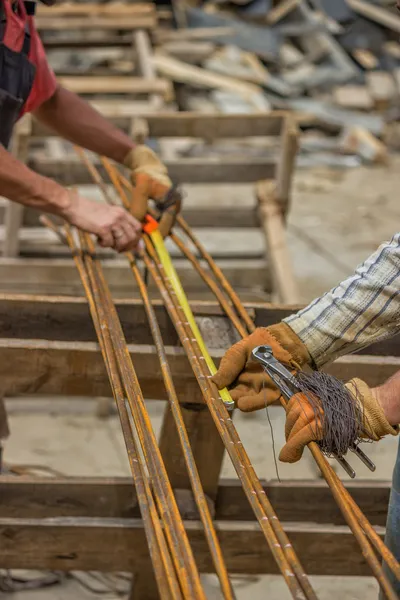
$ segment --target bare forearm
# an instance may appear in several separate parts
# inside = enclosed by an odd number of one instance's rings
[[[70,200],[68,192],[61,186],[50,179],[41,176],[32,171],[25,165],[12,156],[4,147],[0,145],[0,195],[19,203],[42,211],[60,215],[64,215],[69,207]]]
[[[129,152],[135,145],[125,133],[114,126],[89,104],[75,94],[70,92],[60,85],[54,95],[35,112],[35,116],[44,124],[52,129],[62,137],[74,143],[98,154],[106,156],[122,164]]]

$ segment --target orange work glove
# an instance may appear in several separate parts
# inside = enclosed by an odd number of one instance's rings
[[[124,161],[124,165],[131,170],[131,180],[134,187],[131,210],[132,215],[142,223],[148,211],[148,200],[151,199],[157,202],[162,202],[171,188],[172,183],[168,176],[166,168],[154,152],[148,147],[144,145],[137,145],[129,152]]]
[[[250,335],[237,343],[227,351],[221,361],[219,369],[212,379],[219,389],[231,386],[231,395],[238,408],[245,412],[251,412],[260,409],[277,401],[281,394],[266,374],[261,365],[252,359],[252,352],[255,347],[262,345],[271,346],[276,359],[286,365],[293,372],[306,364],[311,365],[312,360],[305,346],[289,326],[283,322],[266,328],[258,328]]]
[[[293,396],[288,403],[285,430],[286,443],[280,453],[279,458],[282,462],[293,463],[298,461],[302,457],[305,446],[312,441],[321,440],[323,435],[323,424],[321,420],[324,411],[319,411],[319,415],[317,415],[304,394],[300,393]],[[353,379],[346,384],[347,389],[353,394],[362,405],[363,423],[363,430],[362,437],[376,441],[387,435],[398,435],[398,427],[390,425],[380,404],[373,390],[364,382],[358,379]]]

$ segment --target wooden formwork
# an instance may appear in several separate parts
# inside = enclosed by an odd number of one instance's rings
[[[159,150],[173,180],[189,190],[184,201],[184,216],[200,236],[206,239],[213,254],[236,289],[247,291],[246,297],[264,299],[271,290],[271,278],[280,299],[286,302],[296,302],[297,298],[285,242],[284,217],[289,205],[290,188],[296,149],[297,131],[290,114],[282,112],[247,115],[207,115],[199,113],[160,113],[141,114],[148,130],[149,141]],[[79,287],[78,279],[70,259],[64,258],[65,250],[52,235],[38,226],[38,215],[27,209],[21,221],[22,227],[16,229],[6,228],[5,239],[19,240],[21,258],[15,259],[15,252],[0,260],[0,286],[2,290],[72,293]],[[58,156],[47,143],[54,138],[40,124],[32,121],[31,138],[35,149],[28,152],[28,164],[37,172],[54,178],[64,185],[77,185],[83,194],[92,194],[93,188],[89,173],[70,148]],[[213,155],[213,145],[223,140],[233,144],[239,139],[242,144],[246,139],[257,140],[261,151],[257,157],[249,156],[242,149],[217,158]],[[132,294],[133,288],[123,277],[125,266],[118,259],[110,258],[107,267],[112,288],[119,295]],[[177,256],[176,263],[186,289],[194,293],[200,291],[199,280],[189,265]],[[181,156],[175,148],[176,141],[181,139],[204,143],[204,151],[200,157]],[[237,184],[251,184],[248,191],[249,201],[244,204],[231,199]],[[190,194],[198,184],[206,184],[202,202],[195,203]],[[114,114],[114,122],[128,131],[132,123],[131,117]],[[220,185],[224,185],[224,197],[221,198]],[[257,196],[258,202],[250,199]]]
[[[140,582],[133,588],[132,597],[147,600],[157,598],[153,588],[146,540],[132,482],[122,478],[88,478],[46,479],[1,476],[0,481],[0,562],[3,568],[123,571],[143,573],[147,586]],[[111,392],[86,302],[83,298],[1,295],[0,300],[0,380],[3,394],[9,396],[23,393],[51,395],[56,403],[58,395],[109,396]],[[162,303],[154,302],[199,473],[218,527],[218,533],[229,572],[255,574],[276,573],[277,569],[238,482],[219,478],[225,450],[203,401],[186,357],[179,345],[176,332]],[[317,481],[285,481],[284,483],[264,482],[264,487],[308,573],[322,575],[369,575],[369,570],[325,483]],[[185,470],[176,433],[167,406],[160,441],[160,447],[193,547],[199,569],[207,574],[214,571],[200,524],[191,500],[189,480]],[[158,360],[151,338],[142,304],[133,300],[118,300],[116,304],[138,377],[146,398],[166,398]],[[369,355],[357,354],[338,360],[329,370],[343,379],[356,376],[364,378],[370,385],[376,385],[400,368],[400,340],[394,339],[369,348]],[[215,302],[195,302],[193,309],[206,341],[216,362],[235,337],[234,330]],[[354,481],[347,485],[361,509],[383,535],[389,490],[388,482]],[[291,312],[293,308],[260,304],[248,304],[247,309],[257,324],[275,323]]]

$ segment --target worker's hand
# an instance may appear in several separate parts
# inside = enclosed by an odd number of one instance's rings
[[[64,190],[69,194],[69,201],[68,208],[63,212],[62,216],[71,224],[89,233],[94,234],[98,237],[99,244],[105,248],[112,248],[119,252],[135,250],[139,243],[142,232],[142,227],[141,223],[122,207],[106,205],[85,198],[73,191]]]
[[[172,183],[168,176],[166,168],[157,156],[151,149],[144,145],[138,145],[129,152],[124,161],[124,165],[131,170],[131,178],[134,188],[132,201],[131,212],[139,221],[143,221],[148,211],[148,200],[151,199],[157,202],[162,202],[171,188]]]
[[[305,446],[312,441],[317,441],[323,439],[323,410],[315,411],[304,394],[300,393],[294,395],[287,404],[287,412],[285,430],[286,443],[280,453],[279,458],[282,462],[293,463],[298,461],[302,456]],[[358,379],[353,379],[346,384],[346,388],[350,391],[360,404],[363,417],[362,431],[359,436],[376,441],[387,435],[398,435],[398,427],[390,424],[379,399],[379,394],[376,393],[379,388],[372,389],[364,382]]]
[[[305,346],[289,326],[283,323],[266,328],[259,328],[250,335],[237,343],[227,351],[221,361],[219,369],[212,379],[219,389],[231,386],[231,395],[238,408],[245,412],[251,412],[262,408],[275,402],[279,399],[280,393],[266,374],[261,365],[252,359],[252,352],[255,347],[262,345],[271,346],[276,359],[286,365],[292,372],[297,370],[305,364],[311,364],[312,360]]]

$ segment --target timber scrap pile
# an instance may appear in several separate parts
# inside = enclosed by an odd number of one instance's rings
[[[160,43],[153,58],[158,74],[177,83],[179,92],[177,97],[182,109],[190,109],[227,112],[255,112],[279,109],[294,111],[300,124],[310,131],[303,137],[299,164],[305,166],[317,164],[350,167],[364,162],[385,163],[390,148],[396,149],[398,144],[397,109],[400,91],[400,46],[397,40],[400,29],[400,15],[394,7],[395,3],[382,0],[281,0],[277,3],[270,0],[208,0],[199,7],[188,6],[185,12],[180,8],[180,21],[182,28],[175,31],[154,31],[154,39]],[[180,44],[186,45],[188,60],[180,60],[168,50]],[[207,94],[192,94],[195,88],[207,89]],[[191,87],[191,95],[182,91],[182,84]]]
[[[113,299],[91,236],[66,225],[59,227],[44,216],[43,223],[55,232],[71,252],[84,289],[108,377],[119,414],[157,590],[144,597],[192,600],[206,598],[199,575],[199,566],[195,561],[196,544],[192,547],[174,495],[157,441],[154,435],[141,388]],[[157,287],[197,382],[202,398],[235,469],[266,543],[293,598],[297,600],[316,600],[317,596],[292,545],[279,520],[256,474],[231,418],[233,403],[227,389],[218,391],[210,379],[216,368],[195,319],[155,220],[145,231],[145,249],[139,256]],[[139,288],[146,316],[158,357],[163,381],[191,485],[193,496],[210,554],[212,566],[218,577],[223,598],[233,600],[235,596],[221,544],[201,482],[190,443],[157,317],[149,297],[139,260],[130,252],[125,257]],[[396,595],[382,568],[380,560],[384,559],[391,570],[400,578],[400,566],[351,496],[316,444],[311,442],[309,449],[329,487],[334,499],[355,539],[366,562],[379,583],[384,597],[395,600]],[[221,271],[198,241],[184,219],[178,216],[171,238],[185,253],[200,276],[213,293],[238,338],[243,337],[255,330],[255,324]],[[128,209],[133,187],[107,159],[101,158],[102,163],[121,203]],[[81,160],[98,184],[108,202],[114,202],[100,173],[81,150],[77,149]],[[8,535],[0,550],[1,563],[15,565],[15,535]],[[200,261],[191,251],[181,234],[200,252]],[[123,553],[128,554],[131,549],[128,544]],[[84,554],[84,541],[79,552]]]

